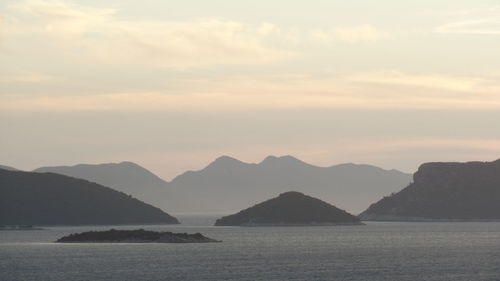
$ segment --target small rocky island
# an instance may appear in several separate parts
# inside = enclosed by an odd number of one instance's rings
[[[268,200],[235,214],[223,217],[217,220],[215,226],[306,226],[339,225],[363,225],[356,216],[350,214],[345,211],[318,199],[303,194],[303,193],[292,191],[291,192],[281,193],[278,197]]]
[[[57,240],[58,243],[198,243],[221,242],[217,240],[206,237],[199,233],[192,234],[184,233],[161,232],[149,231],[143,229],[133,230],[118,230],[112,229],[107,231],[92,231],[68,235]]]

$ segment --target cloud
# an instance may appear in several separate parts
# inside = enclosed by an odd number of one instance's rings
[[[75,6],[68,2],[59,0],[52,1],[33,0],[29,1],[23,1],[13,5],[10,7],[15,10],[31,17],[34,22],[41,23],[46,32],[84,32],[97,25],[103,24],[107,24],[116,11],[113,9],[98,9],[87,7]]]
[[[467,10],[456,11],[453,13],[449,13],[448,16],[460,17],[461,18],[438,26],[433,30],[438,33],[472,34],[479,35],[500,35],[500,6],[490,6],[488,7],[484,7]]]
[[[233,21],[213,19],[205,19],[186,21],[139,21],[123,20],[118,17],[115,9],[100,9],[78,6],[65,1],[25,1],[10,7],[13,14],[4,20],[4,37],[6,44],[11,43],[11,52],[19,56],[43,53],[58,60],[63,55],[79,63],[100,65],[104,64],[157,66],[162,67],[185,68],[212,65],[244,65],[267,64],[281,61],[293,56],[293,52],[267,46],[264,41],[263,26],[253,26]],[[36,51],[30,46],[18,46],[15,40],[28,37],[38,46]]]
[[[435,31],[439,33],[448,33],[467,34],[490,35],[500,35],[500,19],[477,19],[475,20],[469,20],[457,22],[450,23],[446,24],[436,27]]]
[[[413,87],[441,89],[443,90],[465,92],[471,92],[481,90],[481,84],[487,83],[488,79],[481,77],[456,76],[439,74],[409,74],[396,71],[379,71],[375,72],[365,73],[354,75],[350,75],[347,79],[358,82],[379,84],[408,86]]]
[[[388,34],[368,24],[353,26],[336,27],[328,29],[308,29],[289,27],[280,27],[270,23],[251,24],[223,19],[209,18],[180,21],[158,20],[154,21],[121,19],[117,9],[95,8],[77,5],[67,1],[53,1],[29,0],[10,5],[10,15],[4,17],[2,24],[4,32],[4,42],[10,49],[10,55],[22,57],[49,57],[57,62],[63,58],[79,64],[96,65],[146,66],[176,68],[182,69],[218,65],[264,65],[277,63],[293,59],[300,54],[292,49],[305,42],[309,45],[335,44],[343,42],[353,43],[367,41],[372,42],[385,38]]]
[[[364,24],[366,25],[362,25],[347,27],[340,27],[334,28],[330,30],[318,30],[310,31],[309,37],[313,40],[321,42],[329,43],[336,42],[347,42],[351,43],[358,42],[372,42],[384,39],[389,36],[387,32],[378,29],[371,25]]]
[[[57,79],[56,77],[49,75],[41,73],[35,73],[27,72],[25,73],[19,73],[4,75],[0,74],[0,82],[9,83],[34,83],[50,81]]]
[[[273,110],[308,109],[478,109],[500,109],[500,101],[498,93],[500,89],[497,77],[459,77],[440,75],[423,75],[407,74],[394,71],[362,73],[341,76],[335,75],[320,77],[308,75],[293,75],[252,77],[234,76],[219,80],[185,80],[183,84],[171,91],[120,93],[111,93],[57,96],[53,95],[4,95],[0,97],[0,110],[7,112],[46,111],[66,112],[81,111],[127,111],[134,112],[151,111],[198,112]]]

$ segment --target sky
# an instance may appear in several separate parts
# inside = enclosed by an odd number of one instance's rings
[[[43,166],[134,161],[168,180],[185,171],[200,169],[221,155],[228,155],[246,162],[259,162],[268,155],[291,155],[320,167],[349,162],[372,164],[383,168],[414,172],[421,163],[435,161],[491,161],[500,157],[500,1],[464,1],[438,0],[428,1],[362,0],[345,1],[219,0],[205,1],[127,0],[87,1],[1,0],[0,8],[0,164],[28,170]]]

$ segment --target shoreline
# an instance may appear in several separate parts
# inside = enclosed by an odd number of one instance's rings
[[[374,222],[500,222],[500,219],[463,219],[457,218],[453,219],[449,218],[435,218],[415,217],[393,216],[387,216],[365,215],[360,217],[361,221]]]
[[[314,227],[329,226],[356,226],[367,225],[362,222],[360,221],[361,222],[343,223],[299,223],[295,224],[289,223],[246,223],[239,225],[214,225],[217,226],[226,226],[247,227],[306,227],[310,226]]]

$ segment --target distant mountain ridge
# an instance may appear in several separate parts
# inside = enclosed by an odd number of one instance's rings
[[[140,200],[158,206],[164,206],[164,202],[169,195],[168,188],[168,183],[146,169],[132,162],[124,161],[126,162],[99,164],[80,164],[72,166],[64,166],[44,167],[33,170],[39,173],[50,172],[83,179],[100,184],[131,195]]]
[[[4,165],[0,165],[0,169],[11,171],[21,171],[13,167]]]
[[[342,164],[329,167],[318,167],[304,162],[292,156],[269,156],[259,163],[246,163],[228,156],[221,156],[201,170],[184,172],[169,182],[163,180],[141,167],[130,162],[124,162],[116,164],[84,165],[38,168],[36,172],[53,172],[90,180],[126,193],[171,213],[182,214],[225,214],[235,212],[245,206],[252,205],[278,194],[291,190],[307,193],[354,213],[359,213],[369,205],[387,194],[399,190],[411,182],[411,175],[394,170],[385,170],[371,165]]]
[[[0,225],[80,225],[103,224],[142,224],[146,223],[169,224],[179,223],[177,219],[157,208],[110,188],[84,180],[53,173],[42,173],[11,171],[0,169]]]
[[[469,162],[463,163],[447,162],[426,163],[420,166],[418,170],[414,175],[414,182],[399,192],[383,199],[373,204],[359,216],[365,220],[407,220],[411,221],[420,220],[500,220],[500,159],[492,162]]]
[[[309,194],[354,213],[359,213],[371,203],[381,198],[386,194],[399,190],[411,181],[411,175],[394,170],[385,170],[371,165],[343,164],[326,167],[319,167],[304,162],[294,157],[286,155],[281,157],[269,156],[259,163],[246,163],[231,157],[225,156],[219,157],[205,168],[198,171],[188,171],[176,177],[170,182],[169,187],[177,202],[170,202],[171,210],[181,213],[193,212],[204,213],[229,213],[237,211],[243,206],[251,205],[277,194],[292,190]],[[189,206],[183,202],[190,202]]]

